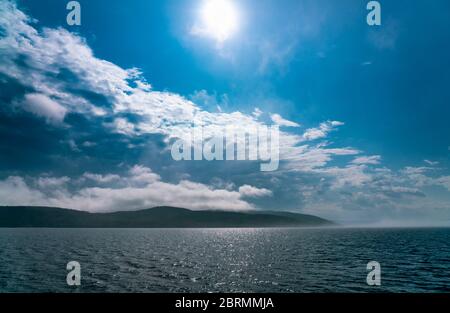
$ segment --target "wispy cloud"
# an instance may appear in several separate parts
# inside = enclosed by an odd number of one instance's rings
[[[365,164],[377,165],[380,164],[381,156],[377,155],[375,156],[363,156],[355,158],[352,162],[354,164],[360,165]]]
[[[429,165],[431,166],[435,166],[439,164],[440,163],[436,161],[432,161],[425,159],[424,162]]]
[[[321,139],[327,137],[328,133],[334,130],[338,127],[344,125],[344,123],[337,121],[328,121],[323,123],[317,128],[311,128],[306,131],[303,135],[304,140],[314,140]]]
[[[281,115],[277,114],[273,114],[271,115],[271,119],[276,125],[280,126],[289,127],[299,127],[301,126],[297,123],[284,119]]]

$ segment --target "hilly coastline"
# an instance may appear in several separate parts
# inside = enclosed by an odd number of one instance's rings
[[[91,213],[61,208],[26,206],[19,207],[15,206],[0,207],[0,227],[7,228],[19,228],[23,227],[50,228],[233,228],[256,227],[310,227],[333,226],[333,222],[315,216],[288,212],[266,211],[238,212],[214,211],[194,211],[182,208],[168,207],[158,207],[136,211],[124,211],[108,213]]]

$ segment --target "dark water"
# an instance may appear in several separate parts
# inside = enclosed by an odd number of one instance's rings
[[[195,229],[188,230],[134,229],[0,229],[0,291],[7,292],[450,292],[450,229],[211,229],[207,230]],[[82,286],[73,288],[66,285],[66,264],[73,259],[81,264]],[[381,264],[382,276],[382,287],[369,287],[366,283],[368,261],[377,261]]]

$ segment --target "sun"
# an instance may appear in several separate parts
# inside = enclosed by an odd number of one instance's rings
[[[201,11],[202,32],[207,35],[215,39],[219,42],[223,42],[230,38],[235,33],[236,33],[239,27],[239,12],[232,0],[205,0],[204,4]]]

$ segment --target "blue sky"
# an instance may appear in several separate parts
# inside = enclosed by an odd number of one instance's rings
[[[450,25],[448,1],[382,1],[382,26],[369,27],[366,22],[366,1],[356,0],[336,1],[327,0],[311,1],[233,0],[239,14],[239,26],[236,32],[224,41],[193,31],[200,20],[199,13],[206,0],[132,1],[126,4],[118,0],[82,1],[82,26],[66,25],[66,0],[46,1],[28,0],[19,2],[2,1],[0,15],[0,84],[1,89],[0,132],[0,204],[45,204],[97,211],[140,208],[158,205],[182,205],[195,209],[281,209],[315,214],[345,223],[380,224],[450,224],[450,125],[449,87],[450,79]],[[213,125],[275,122],[275,113],[300,127],[281,127],[286,151],[279,172],[261,173],[254,164],[243,162],[174,162],[167,152],[169,138],[194,116],[205,116]],[[263,113],[257,118],[255,108]]]

